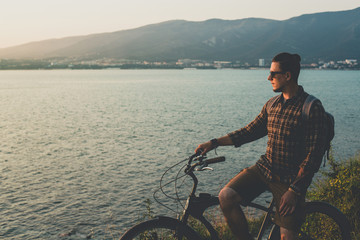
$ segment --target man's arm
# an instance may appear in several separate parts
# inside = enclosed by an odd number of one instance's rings
[[[215,144],[210,141],[201,144],[196,148],[195,153],[201,149],[203,150],[203,154],[212,150],[218,146],[229,146],[233,145],[236,147],[242,146],[241,145],[258,139],[267,135],[267,125],[266,127],[267,120],[266,105],[265,105],[259,115],[250,123],[246,126],[238,130],[232,132],[226,135],[216,139],[217,143]]]
[[[238,130],[232,132],[228,134],[235,147],[239,147],[244,144],[247,143],[254,141],[263,137],[267,135],[268,131],[267,130],[267,116],[268,118],[267,111],[267,104],[265,104],[260,113],[254,120],[244,127]]]

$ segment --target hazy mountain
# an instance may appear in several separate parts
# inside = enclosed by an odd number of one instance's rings
[[[30,43],[0,50],[0,58],[41,58],[64,57],[77,57],[91,59],[97,59],[102,57],[124,59],[151,60],[175,60],[183,58],[210,60],[254,60],[260,58],[270,58],[276,53],[283,51],[295,52],[300,54],[304,61],[338,59],[353,58],[360,59],[360,8],[348,11],[330,12],[303,15],[282,21],[254,18],[235,20],[228,20],[212,19],[201,22],[192,22],[180,20],[170,21],[129,30],[84,36],[63,38]]]

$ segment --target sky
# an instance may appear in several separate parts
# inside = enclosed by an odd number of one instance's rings
[[[360,0],[303,0],[299,1],[283,0],[159,0],[0,0],[0,48],[14,46],[30,42],[50,39],[117,31],[135,28],[151,24],[172,20],[204,21],[208,19],[217,18],[229,20],[240,19],[252,17],[279,20],[284,20],[304,14],[332,11],[350,10],[360,6]]]

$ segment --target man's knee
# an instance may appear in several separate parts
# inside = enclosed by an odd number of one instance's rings
[[[225,206],[229,205],[238,204],[241,202],[241,198],[239,194],[234,190],[233,189],[228,187],[224,187],[220,192],[219,194],[219,198],[220,204],[221,206]]]
[[[281,240],[296,240],[298,235],[296,232],[286,229],[282,227],[280,228]]]

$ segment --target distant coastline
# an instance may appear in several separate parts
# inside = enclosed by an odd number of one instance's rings
[[[114,69],[176,69],[174,70],[189,69],[208,70],[215,69],[246,69],[250,70],[255,69],[268,69],[271,64],[265,64],[263,60],[259,58],[259,64],[250,64],[246,62],[241,62],[237,61],[233,62],[229,61],[209,61],[185,59],[180,59],[176,62],[171,62],[157,61],[153,62],[149,61],[127,60],[104,59],[84,61],[86,60],[62,59],[34,60],[0,59],[0,70],[50,70],[63,69],[84,70],[89,69],[93,70]],[[302,64],[302,69],[327,70],[360,70],[360,66],[357,59],[346,59],[341,61],[330,61],[328,62],[320,61],[316,63]]]
[[[0,65],[8,69],[12,67],[2,65],[11,59],[33,59],[43,69],[70,68],[92,69],[117,67],[126,68],[191,68],[227,68],[227,64],[232,68],[248,68],[269,65],[273,56],[280,51],[293,52],[300,54],[303,64],[317,65],[306,67],[318,68],[339,69],[352,67],[357,68],[356,66],[349,66],[353,60],[360,61],[360,17],[360,7],[352,10],[307,14],[281,21],[258,18],[249,18],[233,20],[211,19],[198,22],[181,20],[172,20],[144,26],[138,28],[107,33],[103,33],[44,40],[6,48],[0,48]],[[36,65],[32,68],[31,64],[17,64],[16,68],[25,69],[29,68],[36,69]]]

